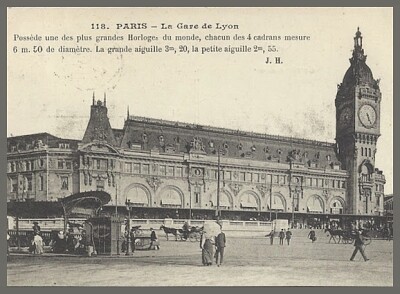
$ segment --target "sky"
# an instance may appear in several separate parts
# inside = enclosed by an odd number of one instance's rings
[[[381,110],[381,136],[377,143],[376,167],[384,171],[387,181],[385,194],[393,192],[393,25],[391,8],[148,8],[105,9],[83,8],[10,8],[8,12],[8,67],[7,136],[45,132],[65,138],[82,139],[88,121],[93,93],[101,100],[106,92],[109,118],[113,128],[122,128],[128,107],[131,115],[148,117],[264,133],[333,142],[335,137],[335,99],[337,88],[350,64],[354,36],[358,26],[363,36],[363,47],[375,79],[379,78],[382,95]],[[80,37],[100,35],[129,35],[154,35],[162,39],[163,34],[198,35],[203,39],[208,35],[284,35],[310,36],[310,41],[230,41],[188,42],[189,46],[208,46],[247,45],[275,46],[279,50],[270,54],[247,53],[225,54],[214,53],[204,54],[172,54],[168,53],[152,54],[113,54],[23,53],[13,53],[13,48],[41,46],[46,49],[49,43],[14,41],[14,33],[23,36],[39,34]],[[175,27],[178,23],[193,24],[237,24],[238,30],[159,30],[116,30],[116,23],[145,23],[150,25],[171,24]],[[113,41],[98,43],[94,40],[80,43],[53,41],[51,45],[57,50],[61,45],[72,47],[79,45],[92,47],[96,45],[106,47],[166,45],[164,41],[152,42]],[[280,56],[283,64],[265,64],[265,58]],[[91,24],[104,23],[111,28],[105,31],[91,29]],[[182,43],[174,42],[176,47]]]

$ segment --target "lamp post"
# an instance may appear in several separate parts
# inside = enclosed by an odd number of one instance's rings
[[[128,211],[127,231],[127,246],[125,255],[128,256],[132,255],[131,244],[130,224],[130,212],[131,204],[129,198],[126,202],[126,207]]]
[[[218,150],[218,157],[217,174],[217,203],[216,216],[219,221],[220,215],[220,151],[221,151],[219,147]]]

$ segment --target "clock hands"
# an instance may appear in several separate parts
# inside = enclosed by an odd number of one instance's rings
[[[371,117],[370,119],[369,113],[367,113],[366,112],[367,118],[370,124],[371,123],[372,125]]]

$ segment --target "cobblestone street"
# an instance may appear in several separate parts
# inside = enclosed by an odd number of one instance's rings
[[[313,245],[306,237],[308,231],[299,231],[294,234],[291,245],[278,245],[280,240],[276,239],[272,247],[267,238],[242,238],[234,237],[228,238],[225,254],[225,264],[221,267],[214,266],[204,267],[201,263],[201,252],[198,243],[167,241],[161,236],[161,251],[136,251],[132,257],[120,256],[111,257],[105,256],[92,257],[66,256],[56,256],[48,252],[42,256],[32,256],[25,254],[12,254],[7,265],[9,286],[22,286],[33,285],[37,286],[56,285],[81,286],[228,286],[301,286],[393,286],[393,242],[374,240],[367,247],[366,252],[370,261],[364,262],[358,254],[354,262],[348,261],[355,246],[340,244],[328,244],[328,239],[322,232],[318,232],[318,240]]]

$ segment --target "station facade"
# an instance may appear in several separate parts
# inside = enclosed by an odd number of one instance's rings
[[[366,64],[361,33],[357,30],[350,66],[338,88],[336,99],[336,142],[331,143],[262,134],[130,115],[128,111],[123,129],[112,128],[109,121],[106,98],[102,101],[93,98],[88,125],[82,140],[70,140],[43,133],[8,138],[7,201],[54,201],[78,192],[102,190],[111,194],[110,210],[116,206],[123,210],[128,199],[137,218],[182,218],[209,219],[214,217],[219,207],[221,218],[242,220],[257,219],[286,218],[297,223],[325,222],[335,218],[339,221],[366,218],[379,220],[384,213],[384,174],[375,166],[376,144],[380,134],[380,110],[381,94],[379,88],[379,81],[374,79],[371,70]]]

